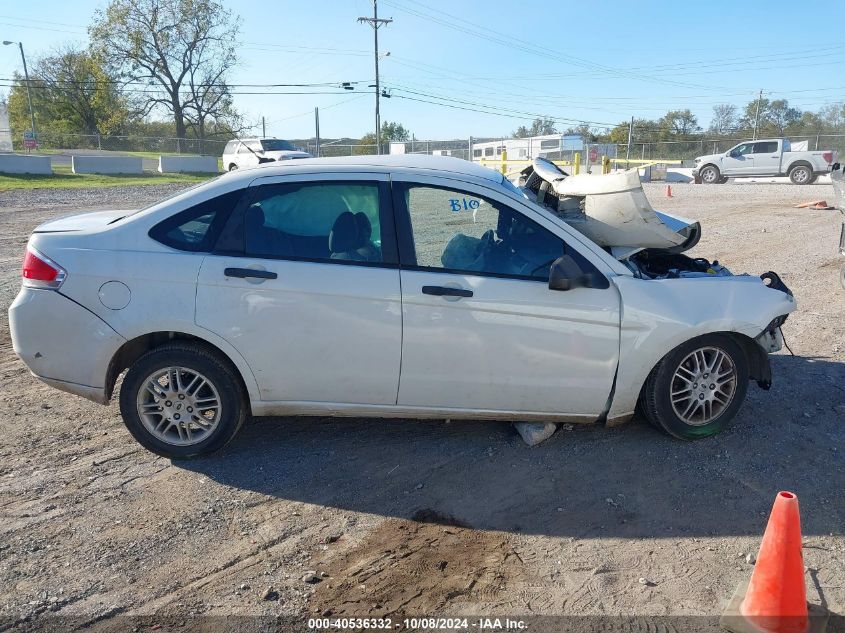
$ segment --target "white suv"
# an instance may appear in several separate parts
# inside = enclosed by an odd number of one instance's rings
[[[225,146],[222,157],[223,170],[229,171],[256,166],[261,164],[293,159],[310,158],[310,154],[302,150],[289,141],[278,139],[267,139],[251,138],[230,140]]]
[[[771,380],[768,352],[780,348],[779,327],[796,305],[790,292],[751,275],[649,279],[634,271],[493,171],[456,158],[399,155],[300,160],[230,173],[143,210],[88,213],[54,220],[36,228],[26,248],[22,289],[8,312],[14,350],[38,378],[57,388],[106,404],[121,373],[120,409],[128,429],[141,444],[162,456],[185,457],[214,451],[229,442],[249,415],[333,415],[622,423],[632,416],[639,402],[650,421],[676,437],[691,439],[718,433],[741,408],[750,378],[767,388]]]

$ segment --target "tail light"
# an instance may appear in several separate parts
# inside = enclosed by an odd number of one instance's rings
[[[824,161],[828,163],[834,162],[833,161],[833,152],[831,151],[825,151],[827,152],[823,152],[822,156]]]
[[[61,286],[67,275],[66,270],[49,258],[28,245],[22,265],[22,285],[34,288],[57,289]]]

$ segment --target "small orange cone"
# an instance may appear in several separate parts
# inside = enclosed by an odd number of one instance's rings
[[[671,185],[667,184],[666,191],[666,197],[668,198],[673,198]]]
[[[763,537],[756,565],[746,589],[741,585],[721,620],[722,627],[738,633],[753,631],[757,633],[804,633],[823,630],[827,620],[827,613],[818,613],[814,606],[811,619],[808,609],[804,577],[804,567],[801,550],[802,544],[798,499],[794,493],[782,491],[778,493]]]

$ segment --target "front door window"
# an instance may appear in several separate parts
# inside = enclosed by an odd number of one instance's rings
[[[410,263],[419,268],[437,271],[547,281],[551,264],[565,254],[573,256],[585,272],[594,270],[592,265],[573,249],[567,247],[563,240],[517,211],[507,206],[470,192],[423,185],[399,183],[398,195],[403,196],[410,220],[414,245],[405,247],[409,252],[403,253],[403,265]]]

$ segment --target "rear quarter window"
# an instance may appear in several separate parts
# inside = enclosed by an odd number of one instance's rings
[[[157,224],[148,232],[151,238],[167,246],[180,250],[194,252],[207,252],[211,250],[226,220],[243,195],[243,190],[237,190],[205,201],[176,214]]]

